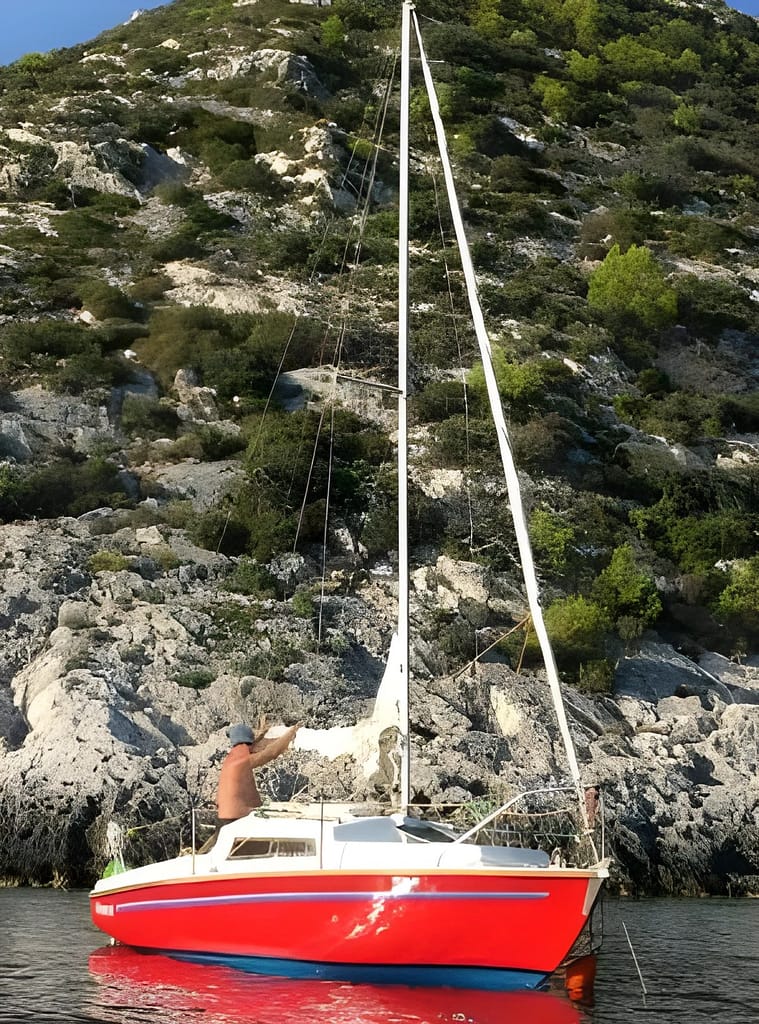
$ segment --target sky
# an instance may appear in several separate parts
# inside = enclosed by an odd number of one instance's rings
[[[6,64],[29,52],[36,51],[44,52],[50,49],[69,46],[87,41],[105,29],[113,27],[127,20],[135,9],[151,9],[162,5],[167,0],[0,0],[0,64]],[[746,13],[759,16],[759,0],[734,0],[731,6]]]
[[[35,51],[44,52],[51,49],[69,46],[87,41],[106,29],[127,21],[135,9],[152,9],[162,5],[167,0],[0,0],[0,64],[7,64],[27,53]]]

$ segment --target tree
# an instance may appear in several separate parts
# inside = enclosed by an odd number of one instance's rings
[[[691,105],[681,102],[673,113],[673,123],[680,131],[687,135],[693,135],[699,130],[701,121],[699,111]]]
[[[609,564],[596,579],[593,586],[593,597],[619,629],[626,633],[625,640],[639,634],[659,617],[662,607],[654,582],[648,575],[637,568],[632,548],[628,543],[615,549]]]
[[[677,317],[677,297],[674,289],[668,286],[663,272],[649,249],[644,246],[631,245],[625,254],[621,253],[619,245],[614,245],[599,268],[591,275],[588,293],[588,304],[593,308],[611,315],[614,319],[624,320],[631,318],[648,328],[663,328],[674,323]]]
[[[598,659],[602,656],[604,635],[608,625],[608,619],[603,609],[595,602],[578,595],[555,600],[546,610],[545,617],[546,628],[556,652],[557,660],[563,668],[576,671],[582,663]]]
[[[339,52],[343,50],[346,34],[345,26],[341,18],[337,15],[333,14],[328,17],[321,26],[321,42],[328,50]]]
[[[623,81],[632,81],[657,82],[667,80],[673,69],[671,59],[661,52],[645,45],[631,35],[624,35],[607,43],[600,50],[610,66],[610,73],[612,78]]]
[[[492,360],[500,394],[514,412],[523,412],[534,403],[543,392],[545,387],[544,364],[535,361],[529,362],[513,362],[508,360],[504,351],[499,345],[492,345]],[[478,362],[469,373],[468,384],[473,397],[485,403],[487,399],[485,379],[482,363]]]
[[[759,555],[746,561],[735,564],[730,568],[730,581],[716,601],[714,608],[717,614],[727,620],[735,627],[754,632],[759,631]]]
[[[569,88],[562,83],[545,75],[539,75],[533,85],[534,92],[540,97],[542,106],[548,117],[555,121],[562,122],[567,122],[573,106],[573,100]]]
[[[51,68],[53,61],[52,55],[38,52],[30,52],[21,57],[10,66],[10,72],[22,83],[26,80],[32,84],[34,88],[39,88],[39,74],[47,71]]]
[[[571,50],[567,56],[567,71],[573,81],[584,86],[595,87],[602,73],[603,66],[599,57],[595,53],[584,57],[578,50]]]
[[[537,554],[545,559],[548,565],[556,572],[563,572],[567,567],[571,550],[576,536],[574,527],[567,524],[561,516],[547,510],[538,508],[531,514],[529,527],[531,540]]]
[[[501,0],[476,0],[470,17],[472,26],[484,37],[488,39],[500,38],[504,33],[506,21],[500,12]]]

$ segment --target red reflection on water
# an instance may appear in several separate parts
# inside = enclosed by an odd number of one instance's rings
[[[142,954],[122,945],[97,949],[89,958],[89,970],[98,982],[97,1008],[110,1014],[104,1018],[119,1021],[119,1010],[147,1009],[166,1014],[164,1020],[176,1014],[203,1013],[204,1024],[291,1024],[322,1020],[329,1024],[528,1024],[581,1024],[583,1018],[566,999],[544,992],[495,992],[478,990],[355,984],[333,981],[301,980],[251,974],[225,967],[187,963],[156,954]]]

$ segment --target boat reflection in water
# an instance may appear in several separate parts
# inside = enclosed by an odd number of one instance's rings
[[[467,1024],[580,1024],[585,1019],[567,999],[548,992],[530,991],[503,992],[465,989],[353,984],[344,982],[295,979],[250,974],[223,966],[191,963],[156,954],[144,954],[124,946],[109,946],[91,953],[88,968],[98,983],[97,1007],[102,1019],[120,1021],[119,1011],[150,1010],[153,1021],[161,1021],[161,1010],[173,1021],[177,1013],[203,1013],[204,1024],[229,1024],[254,1021],[258,1024],[284,1024],[321,1019],[334,1024],[387,1024],[391,1021],[402,1021],[406,1024],[443,1024],[463,1021]]]

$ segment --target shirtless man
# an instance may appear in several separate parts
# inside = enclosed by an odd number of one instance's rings
[[[255,783],[254,770],[272,761],[289,747],[299,728],[299,724],[289,728],[280,736],[267,740],[262,734],[257,738],[249,726],[241,723],[229,727],[227,731],[232,747],[222,763],[217,792],[217,813],[219,826],[246,816],[250,811],[261,806],[262,802]]]

